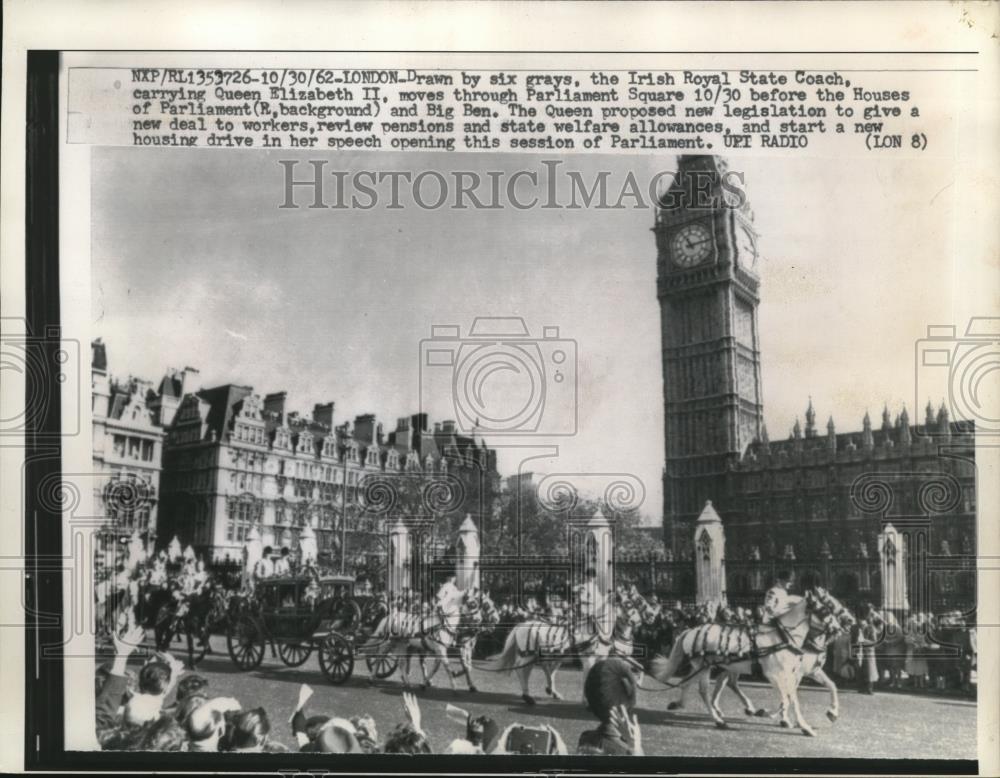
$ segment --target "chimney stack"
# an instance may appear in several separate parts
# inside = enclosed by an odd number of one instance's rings
[[[265,411],[277,414],[279,424],[283,424],[285,420],[285,408],[287,396],[287,392],[282,391],[268,394],[264,398],[264,407]]]
[[[363,414],[355,417],[354,424],[354,439],[360,443],[367,444],[377,442],[376,437],[377,432],[376,427],[376,418],[374,414]]]
[[[331,430],[333,429],[333,424],[335,403],[333,401],[323,404],[315,404],[313,410],[313,420],[324,425]]]
[[[194,367],[186,366],[181,373],[181,394],[182,398],[186,394],[195,392],[195,388],[194,384],[200,375],[200,371]]]

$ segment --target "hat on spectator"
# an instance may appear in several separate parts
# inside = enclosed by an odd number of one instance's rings
[[[348,720],[340,718],[332,718],[318,732],[314,741],[315,751],[326,753],[362,753],[363,749],[359,743],[354,725]]]
[[[197,674],[190,674],[179,680],[177,687],[176,699],[179,703],[189,697],[199,694],[205,695],[203,690],[208,686],[209,681],[202,676]]]
[[[188,715],[184,726],[192,742],[192,750],[215,750],[219,738],[225,730],[225,716],[214,707],[206,703],[197,707]]]

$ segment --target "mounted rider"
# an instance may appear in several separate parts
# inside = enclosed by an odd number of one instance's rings
[[[578,635],[582,633],[586,638],[597,633],[600,623],[599,616],[605,612],[605,598],[599,587],[595,568],[589,566],[585,572],[585,582],[576,586],[576,627],[575,631]]]
[[[197,565],[193,558],[187,559],[181,572],[176,580],[176,585],[172,594],[178,604],[177,615],[182,617],[188,612],[193,601],[201,595],[208,580],[208,574],[203,560],[198,560]]]
[[[455,573],[450,573],[446,578],[436,594],[435,603],[435,610],[437,614],[443,617],[453,615],[457,611],[465,592],[457,587],[456,583],[457,577]]]
[[[761,625],[773,625],[782,636],[792,651],[797,654],[803,654],[801,648],[795,645],[784,625],[780,622],[780,617],[787,613],[803,599],[799,596],[791,594],[790,590],[793,584],[793,573],[789,570],[780,570],[777,575],[774,584],[765,595],[762,611]]]
[[[148,573],[148,585],[152,587],[160,587],[166,585],[168,580],[167,564],[167,560],[165,551],[161,550],[153,562],[152,566]]]

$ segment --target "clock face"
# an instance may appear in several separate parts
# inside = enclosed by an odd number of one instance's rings
[[[708,258],[713,248],[711,233],[707,227],[698,223],[683,226],[673,237],[670,245],[673,262],[680,267],[687,268],[700,264]]]
[[[737,229],[737,245],[738,259],[745,267],[756,268],[758,257],[758,253],[754,237],[750,230],[745,225],[740,225]]]

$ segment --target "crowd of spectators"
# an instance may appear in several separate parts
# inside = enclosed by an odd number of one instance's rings
[[[426,732],[418,701],[411,693],[402,693],[403,722],[394,723],[383,738],[374,719],[368,715],[339,715],[335,712],[308,712],[306,708],[313,691],[303,684],[294,714],[287,724],[275,722],[264,707],[248,708],[232,697],[213,696],[208,680],[194,672],[186,672],[183,664],[165,652],[151,653],[137,670],[127,666],[146,635],[131,619],[113,637],[114,661],[99,667],[96,676],[96,736],[103,750],[276,753],[290,750],[275,738],[274,726],[288,726],[301,752],[419,754],[436,753],[432,743],[448,743],[439,754],[642,754],[641,731],[635,714],[637,683],[632,666],[618,658],[601,659],[588,674],[585,685],[586,708],[596,719],[596,727],[581,734],[575,751],[570,751],[559,732],[551,725],[533,726],[515,721],[502,726],[489,716],[474,717],[450,705],[448,718],[463,725],[449,741],[450,733],[436,733],[433,739]]]

